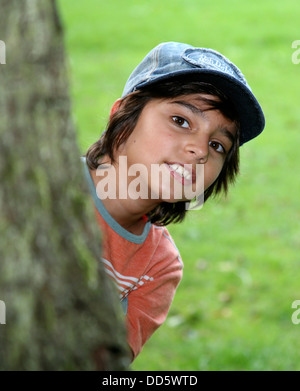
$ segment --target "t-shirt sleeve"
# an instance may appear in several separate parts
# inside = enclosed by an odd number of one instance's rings
[[[162,260],[153,266],[149,273],[152,277],[136,290],[131,292],[128,297],[127,312],[127,324],[128,342],[133,352],[134,359],[140,352],[142,347],[154,332],[165,320],[174,297],[176,289],[182,277],[182,264],[178,256],[173,252],[170,254],[165,254]]]

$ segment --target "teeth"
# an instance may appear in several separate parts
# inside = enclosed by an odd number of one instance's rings
[[[177,164],[173,164],[169,166],[171,167],[171,168],[178,173],[183,177],[188,180],[190,180],[191,179],[191,175],[189,171],[185,170],[183,166]]]
[[[179,165],[176,170],[176,172],[177,172],[182,176],[184,176],[184,168],[183,167]]]

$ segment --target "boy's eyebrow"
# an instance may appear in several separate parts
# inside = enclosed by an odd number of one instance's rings
[[[228,138],[232,144],[234,144],[235,138],[235,136],[226,128],[221,128],[220,130],[222,134]]]
[[[172,104],[177,104],[182,105],[190,110],[194,113],[201,115],[204,119],[206,117],[204,111],[199,108],[196,106],[184,101],[179,100],[170,102]]]

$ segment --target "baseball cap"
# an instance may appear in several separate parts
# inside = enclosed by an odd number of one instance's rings
[[[182,75],[194,75],[199,76],[199,81],[207,82],[212,84],[222,91],[232,102],[238,114],[241,128],[240,141],[240,146],[259,135],[263,131],[265,124],[265,120],[263,111],[240,69],[224,56],[215,50],[207,48],[195,47],[188,44],[175,42],[166,42],[160,44],[151,50],[137,67],[133,71],[127,81],[123,91],[122,97],[123,97],[134,91],[142,89],[154,83],[173,78]]]

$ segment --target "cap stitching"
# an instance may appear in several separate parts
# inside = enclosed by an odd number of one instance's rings
[[[193,48],[186,48],[181,56],[187,63],[202,67],[202,63],[199,63],[200,57],[206,65],[211,66],[212,62],[205,58],[205,53],[214,54],[220,63],[223,61],[229,69],[229,72],[224,69],[220,69],[220,71],[230,74],[235,77],[233,73],[235,72],[240,81],[245,85],[251,90],[250,86],[249,86],[245,77],[239,68],[227,58],[223,55],[212,49],[204,48],[200,47]],[[203,52],[199,56],[198,60],[189,57],[189,55],[197,51]],[[216,66],[216,70],[218,70],[218,66]]]
[[[156,68],[157,68],[158,64],[158,58],[160,50],[163,44],[161,44],[156,48],[158,49],[154,51],[151,57],[151,62],[153,62],[153,64],[149,71],[148,72],[145,76],[145,81],[149,79]]]

